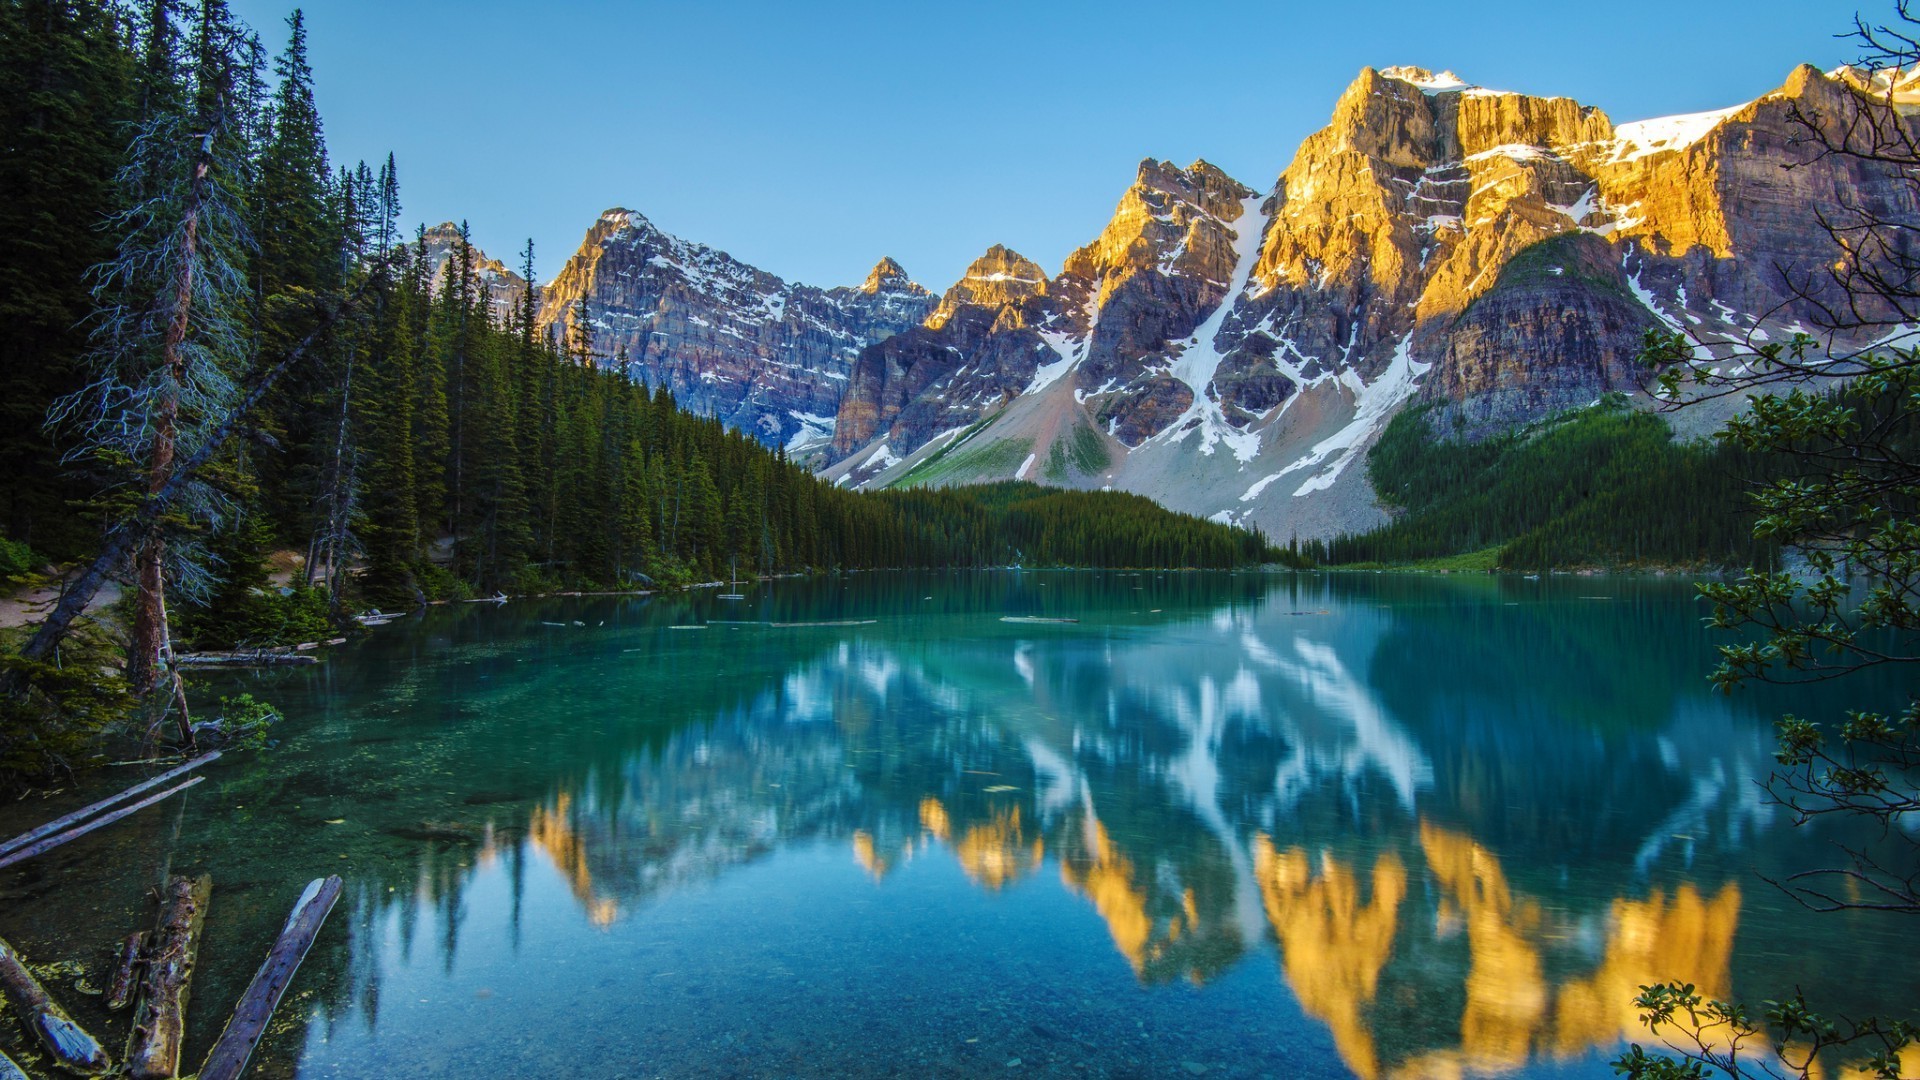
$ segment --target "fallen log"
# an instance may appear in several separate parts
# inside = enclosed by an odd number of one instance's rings
[[[135,1080],[170,1080],[178,1075],[192,975],[212,886],[209,875],[191,879],[176,876],[163,892],[161,914],[140,984],[140,993],[126,1055],[127,1074]]]
[[[315,664],[319,662],[317,657],[293,652],[261,652],[194,653],[177,655],[174,659],[176,666],[193,667],[229,667],[300,666]]]
[[[216,750],[192,759],[177,767],[133,786],[109,798],[96,802],[4,842],[0,842],[0,856],[4,856],[43,837],[59,831],[138,794],[159,786],[176,777],[220,758],[221,752]]]
[[[0,869],[21,862],[64,844],[71,840],[117,821],[155,803],[202,782],[206,777],[195,777],[181,784],[143,799],[62,833],[49,837],[0,857]]]
[[[131,1004],[136,986],[140,967],[143,963],[150,934],[146,931],[136,931],[127,937],[121,947],[104,1001],[105,1007],[110,1011],[119,1011]]]
[[[198,1075],[199,1080],[236,1080],[243,1073],[277,1006],[342,891],[342,879],[337,875],[311,881],[295,904],[283,928],[214,1045]]]
[[[83,1076],[99,1076],[109,1071],[113,1064],[101,1044],[71,1019],[47,993],[11,945],[0,938],[0,995],[10,1004],[25,1026],[47,1050],[61,1069]]]
[[[3,1052],[0,1052],[0,1080],[29,1080],[25,1072]]]

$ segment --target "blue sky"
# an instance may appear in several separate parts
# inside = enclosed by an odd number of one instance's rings
[[[821,285],[857,283],[881,255],[894,255],[919,282],[941,291],[993,242],[1006,243],[1051,270],[1099,231],[1142,157],[1209,161],[1264,192],[1363,65],[1450,68],[1481,86],[1574,98],[1603,108],[1616,122],[1734,105],[1776,87],[1799,61],[1828,68],[1854,58],[1854,46],[1833,36],[1849,28],[1857,4],[1827,0],[1598,0],[1588,3],[1131,3],[684,3],[312,0],[306,6],[319,103],[335,163],[397,155],[407,222],[468,219],[482,248],[511,264],[528,236],[536,240],[539,278],[550,279],[603,208],[638,209],[667,231],[720,248],[785,278]],[[232,0],[275,53],[284,45],[290,2]]]

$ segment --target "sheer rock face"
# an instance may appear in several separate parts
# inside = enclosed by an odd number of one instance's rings
[[[912,470],[913,451],[949,431],[993,418],[971,442],[1061,437],[1090,425],[1115,444],[1121,464],[1094,480],[1140,491],[1178,508],[1310,535],[1381,519],[1369,493],[1331,517],[1307,509],[1364,480],[1352,465],[1403,402],[1428,399],[1442,428],[1473,438],[1640,386],[1634,358],[1650,326],[1738,336],[1821,326],[1818,307],[1795,295],[1781,271],[1822,288],[1842,255],[1819,221],[1853,205],[1890,220],[1920,221],[1912,186],[1882,165],[1815,155],[1798,121],[1810,118],[1837,133],[1861,110],[1856,88],[1888,92],[1865,73],[1800,68],[1775,92],[1731,110],[1617,125],[1601,111],[1570,100],[1488,90],[1417,68],[1364,69],[1263,198],[1206,164],[1143,163],[1104,231],[1044,283],[1020,260],[1020,288],[991,292],[962,281],[914,341],[911,365],[903,342],[874,346],[852,370],[835,453],[851,461],[882,440],[900,467],[837,477],[888,484]],[[1904,104],[1920,103],[1920,79],[1891,91]]]
[[[861,286],[825,289],[787,282],[714,249],[672,237],[632,210],[612,209],[603,214],[543,296],[539,325],[560,340],[570,340],[583,314],[593,357],[653,387],[666,386],[687,409],[712,415],[768,444],[797,448],[826,437],[854,360],[866,346],[921,324],[935,305],[933,295],[910,281],[897,262],[883,258]]]
[[[898,439],[905,449],[916,448],[941,432],[969,425],[985,411],[1003,406],[1021,393],[1050,351],[1036,333],[1000,322],[1001,310],[963,304],[937,329],[919,326],[870,347],[860,353],[838,412],[832,451],[839,457],[875,442],[876,434]],[[977,374],[954,363],[957,356],[973,356],[981,370]]]

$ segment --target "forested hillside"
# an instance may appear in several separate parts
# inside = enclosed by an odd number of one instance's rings
[[[486,284],[464,240],[438,276],[424,247],[404,235],[397,163],[333,168],[328,160],[299,13],[277,59],[216,0],[118,5],[13,0],[0,7],[11,62],[4,67],[5,222],[4,301],[17,331],[5,336],[4,532],[51,558],[83,557],[149,471],[165,399],[177,400],[173,454],[187,457],[252,377],[340,312],[204,471],[205,489],[169,522],[171,579],[187,588],[185,622],[220,638],[254,626],[270,551],[300,551],[300,583],[349,601],[401,606],[426,597],[711,577],[737,562],[742,572],[805,568],[1087,562],[1216,566],[1259,560],[1259,540],[1118,495],[1047,501],[1036,493],[879,498],[833,489],[763,448],[614,373],[581,337],[556,341],[537,331],[532,294],[502,321],[489,315]],[[182,381],[160,374],[181,217],[200,214]],[[214,131],[203,155],[192,135]],[[530,244],[521,271],[535,272]]]
[[[1409,409],[1392,420],[1368,458],[1367,474],[1383,502],[1397,511],[1394,522],[1374,531],[1337,538],[1311,554],[1333,564],[1374,563],[1397,564],[1490,550],[1493,565],[1517,570],[1575,566],[1768,565],[1774,551],[1753,537],[1754,514],[1748,494],[1754,483],[1780,475],[1781,463],[1716,443],[1678,441],[1661,417],[1633,410],[1616,398],[1522,429],[1475,442],[1437,438],[1425,409]]]

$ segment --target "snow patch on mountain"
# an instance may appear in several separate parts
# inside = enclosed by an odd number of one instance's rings
[[[1158,436],[1171,444],[1180,442],[1196,428],[1200,433],[1199,452],[1211,457],[1217,444],[1224,443],[1244,465],[1258,454],[1261,440],[1257,432],[1237,430],[1228,420],[1211,384],[1223,358],[1216,341],[1227,318],[1244,292],[1257,259],[1268,216],[1262,208],[1264,196],[1244,198],[1233,247],[1236,255],[1235,271],[1221,302],[1196,331],[1169,367],[1168,372],[1188,386],[1193,398],[1186,412]]]
[[[785,450],[791,456],[822,442],[831,440],[836,424],[835,416],[826,416],[790,410],[788,414],[799,426],[785,444]]]
[[[1033,394],[1051,385],[1071,372],[1084,357],[1091,333],[1076,342],[1068,333],[1046,330],[1039,332],[1039,336],[1057,356],[1056,360],[1038,367],[1023,393]]]
[[[1330,488],[1384,427],[1392,414],[1415,394],[1418,378],[1431,366],[1414,360],[1410,353],[1411,335],[1400,341],[1387,368],[1372,384],[1364,383],[1349,369],[1342,372],[1341,384],[1355,393],[1354,417],[1336,433],[1314,445],[1307,454],[1249,487],[1238,501],[1249,502],[1259,497],[1268,487],[1285,476],[1304,470],[1319,469],[1291,493],[1297,497]]]

